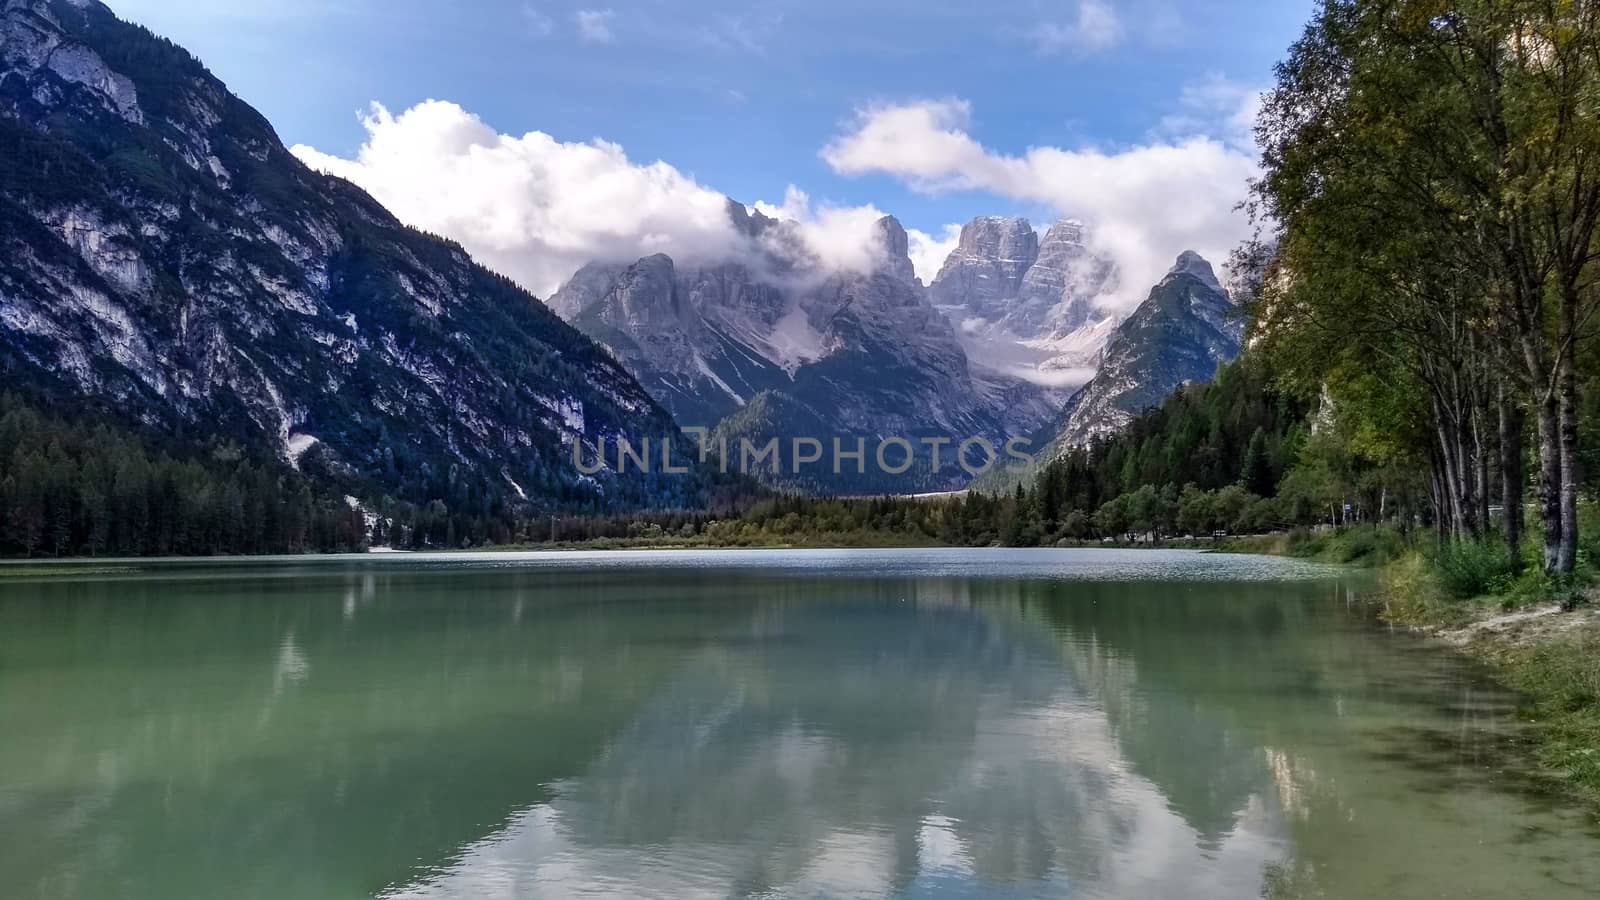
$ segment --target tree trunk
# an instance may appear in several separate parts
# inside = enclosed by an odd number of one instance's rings
[[[1450,489],[1445,483],[1445,464],[1443,464],[1443,455],[1434,462],[1434,477],[1432,477],[1432,493],[1434,493],[1434,531],[1438,538],[1438,544],[1441,548],[1450,542]]]
[[[1538,498],[1543,527],[1543,564],[1546,572],[1555,573],[1559,571],[1559,560],[1563,537],[1561,492],[1562,474],[1562,459],[1558,403],[1553,391],[1543,391],[1539,397],[1536,409],[1536,425],[1538,434],[1540,465],[1538,491]]]
[[[1459,474],[1457,466],[1460,460],[1456,438],[1458,433],[1452,422],[1446,402],[1437,393],[1433,401],[1437,447],[1436,472],[1439,483],[1439,501],[1436,505],[1440,521],[1440,531],[1445,540],[1460,539],[1463,512],[1459,487]]]
[[[1472,450],[1474,458],[1475,502],[1476,537],[1481,540],[1487,539],[1492,532],[1490,509],[1492,491],[1490,471],[1490,456],[1486,431],[1488,427],[1487,405],[1480,395],[1473,408]]]
[[[1524,483],[1523,434],[1525,426],[1525,414],[1509,395],[1506,386],[1502,381],[1497,398],[1498,405],[1501,494],[1503,510],[1503,534],[1513,571],[1521,570],[1521,543],[1523,527],[1523,501]]]
[[[1579,459],[1579,433],[1576,367],[1573,360],[1574,352],[1570,345],[1558,363],[1560,455],[1561,465],[1559,499],[1559,511],[1561,535],[1557,559],[1556,572],[1564,574],[1573,572],[1576,566],[1579,537],[1578,510],[1579,489],[1581,477]],[[1562,330],[1570,335],[1575,331],[1574,312],[1570,305],[1564,304]]]

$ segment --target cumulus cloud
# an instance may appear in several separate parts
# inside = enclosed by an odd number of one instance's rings
[[[1075,17],[1065,22],[1042,22],[1031,31],[1030,36],[1036,47],[1043,53],[1069,52],[1087,54],[1108,50],[1121,43],[1125,35],[1123,23],[1115,10],[1103,0],[1079,0]]]
[[[884,258],[886,249],[876,225],[886,214],[872,205],[854,206],[815,204],[805,192],[792,185],[787,188],[783,204],[754,203],[755,209],[769,217],[792,222],[805,245],[818,260],[825,271],[866,273],[876,268]]]
[[[502,135],[454,103],[429,100],[397,116],[377,104],[363,122],[368,136],[354,159],[341,159],[302,145],[292,151],[309,166],[346,179],[368,191],[403,222],[456,239],[486,265],[514,279],[545,298],[588,261],[629,262],[658,251],[686,261],[722,256],[739,240],[726,213],[726,197],[663,162],[641,164],[631,161],[620,146],[609,142],[565,143],[537,131],[519,137]]]
[[[579,38],[588,43],[612,43],[616,39],[611,26],[615,16],[614,12],[610,9],[597,10],[585,9],[576,12],[574,17]]]
[[[353,160],[340,158],[303,145],[292,150],[306,165],[356,183],[407,224],[456,239],[483,264],[516,280],[538,296],[548,297],[588,261],[631,263],[649,254],[664,253],[685,264],[755,259],[754,248],[727,215],[728,198],[664,162],[638,163],[629,159],[621,146],[600,140],[583,143],[562,142],[537,131],[519,137],[501,134],[456,104],[429,100],[397,116],[376,103],[363,121],[368,136]],[[826,272],[868,271],[881,261],[885,250],[876,222],[886,214],[873,206],[850,207],[816,202],[792,185],[781,203],[754,203],[764,214],[794,223],[790,232]]]
[[[630,263],[651,253],[667,253],[686,265],[748,257],[751,247],[728,218],[725,195],[665,162],[634,162],[619,145],[605,141],[564,142],[537,131],[519,136],[502,134],[456,104],[431,100],[397,115],[376,104],[365,119],[366,141],[350,159],[298,145],[293,151],[308,165],[352,181],[373,195],[404,222],[460,241],[477,259],[546,298],[588,261]],[[1012,156],[986,148],[970,134],[971,108],[961,99],[931,100],[865,109],[821,154],[835,171],[848,175],[886,173],[923,192],[978,191],[1088,222],[1093,243],[1122,267],[1124,292],[1110,300],[1120,307],[1139,301],[1183,249],[1196,249],[1220,266],[1248,228],[1234,208],[1254,170],[1254,154],[1242,144],[1255,92],[1215,77],[1195,84],[1144,144],[1117,150],[1040,147]],[[792,186],[780,202],[753,204],[762,213],[795,223],[790,231],[828,270],[864,271],[883,258],[878,207],[821,203]],[[958,225],[929,232],[907,229],[916,275],[930,283],[958,242]]]
[[[1124,275],[1122,293],[1112,301],[1123,306],[1137,301],[1185,249],[1193,249],[1220,265],[1234,246],[1248,234],[1248,223],[1235,208],[1256,170],[1255,155],[1240,147],[1204,134],[1171,137],[1121,149],[1034,147],[1017,156],[989,150],[969,134],[971,109],[962,99],[942,99],[861,109],[851,127],[822,150],[823,159],[837,172],[848,175],[879,173],[897,177],[914,189],[930,194],[964,190],[983,191],[1026,203],[1046,205],[1061,215],[1085,220],[1096,248],[1117,261]]]
[[[931,283],[950,256],[958,247],[962,224],[947,224],[938,237],[916,229],[908,229],[909,253],[917,275],[926,284]]]

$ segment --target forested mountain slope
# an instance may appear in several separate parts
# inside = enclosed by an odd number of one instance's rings
[[[495,510],[693,504],[702,502],[705,479],[578,474],[567,446],[622,436],[658,440],[677,433],[671,420],[622,367],[514,284],[477,265],[455,244],[404,227],[364,191],[306,168],[283,147],[269,124],[181,48],[120,20],[94,0],[7,0],[0,24],[0,369],[8,386],[36,397],[77,399],[162,435],[233,440],[287,466],[358,480],[377,493],[484,514]]]

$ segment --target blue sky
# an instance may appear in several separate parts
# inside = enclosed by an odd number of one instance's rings
[[[1310,0],[1021,0],[1005,3],[842,0],[678,3],[665,0],[483,0],[469,4],[423,0],[123,0],[112,8],[191,49],[236,92],[268,115],[287,144],[306,144],[331,157],[352,160],[369,137],[358,116],[375,101],[398,114],[428,99],[450,100],[501,134],[545,133],[558,142],[614,141],[635,165],[662,159],[692,181],[745,201],[779,203],[792,185],[819,204],[875,207],[930,235],[979,213],[1023,213],[1042,223],[1058,215],[1076,215],[1071,194],[1011,189],[916,171],[915,163],[845,164],[825,158],[824,147],[864,125],[863,110],[959,101],[959,115],[938,118],[937,127],[966,135],[996,157],[1018,158],[1032,147],[1114,154],[1200,135],[1238,145],[1236,103],[1270,81],[1271,69],[1311,13]]]

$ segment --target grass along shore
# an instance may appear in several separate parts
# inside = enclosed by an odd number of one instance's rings
[[[1482,571],[1460,572],[1461,560],[1438,562],[1414,552],[1387,565],[1380,572],[1382,613],[1385,619],[1435,637],[1487,664],[1505,684],[1526,697],[1521,713],[1538,729],[1538,761],[1551,773],[1566,780],[1590,802],[1600,806],[1600,591],[1586,572],[1572,584],[1549,584],[1534,564],[1517,576],[1504,572],[1493,575],[1479,590],[1468,590]],[[1477,571],[1477,562],[1465,566]]]
[[[1600,588],[1586,565],[1570,583],[1554,583],[1541,573],[1536,556],[1524,559],[1521,569],[1514,572],[1502,547],[1466,545],[1443,551],[1432,548],[1429,535],[1410,540],[1390,529],[1365,526],[1336,532],[1301,532],[1233,538],[1223,544],[1228,551],[1263,553],[1376,568],[1380,578],[1374,601],[1384,621],[1429,635],[1486,664],[1501,682],[1525,696],[1521,713],[1536,729],[1538,763],[1590,802],[1600,807]]]

